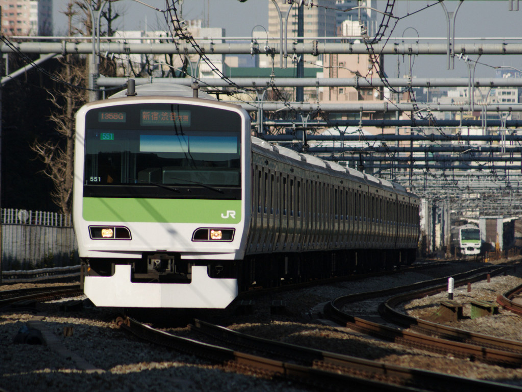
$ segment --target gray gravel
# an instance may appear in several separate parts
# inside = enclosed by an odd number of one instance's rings
[[[117,329],[112,322],[119,314],[112,310],[92,308],[77,312],[65,313],[58,310],[58,303],[49,303],[43,307],[46,316],[42,321],[53,336],[57,338],[65,350],[62,356],[52,347],[41,345],[15,344],[13,340],[19,330],[34,316],[28,312],[0,313],[0,385],[7,391],[138,391],[236,391],[240,390],[263,391],[301,391],[307,389],[291,384],[272,381],[248,375],[223,372],[221,368],[203,360],[136,340]],[[297,292],[288,292],[256,299],[255,315],[238,316],[229,321],[227,326],[245,332],[264,337],[394,364],[428,369],[468,377],[518,383],[522,378],[522,370],[489,366],[408,348],[369,338],[347,329],[323,324],[311,316],[316,305],[350,293],[361,292],[407,284],[453,273],[455,269],[470,268],[468,263],[433,269],[422,273],[402,273],[390,276],[305,289]],[[485,332],[507,328],[503,321],[500,328],[497,320],[512,320],[512,339],[521,339],[519,317],[501,311],[500,317],[496,316],[481,320],[471,320]],[[518,275],[494,278],[489,285],[474,284],[472,294],[481,292],[489,298],[522,282]],[[273,299],[285,301],[290,312],[283,315],[270,315],[270,304]],[[427,306],[436,306],[438,299],[434,296],[425,304],[412,302],[403,306],[404,311],[412,313]],[[101,372],[90,372],[83,370],[68,352],[80,357]],[[64,336],[64,327],[72,327],[73,336]],[[173,328],[181,334],[187,334],[187,329]],[[461,293],[458,288],[455,297],[460,299]]]

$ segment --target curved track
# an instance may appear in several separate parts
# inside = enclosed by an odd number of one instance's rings
[[[387,365],[383,363],[346,356],[254,337],[236,332],[226,328],[196,320],[191,329],[232,345],[255,351],[256,355],[240,352],[227,348],[177,336],[155,329],[131,319],[121,320],[120,324],[124,329],[143,339],[184,352],[202,357],[221,364],[228,369],[251,372],[275,379],[286,379],[326,390],[345,390],[349,384],[351,390],[386,391],[440,391],[453,390],[479,392],[484,391],[522,391],[522,388],[509,386],[492,382],[474,380],[432,372]]]
[[[419,283],[415,285],[377,292],[365,293],[344,297],[340,297],[326,305],[325,314],[333,320],[348,327],[370,335],[410,346],[441,353],[448,353],[462,358],[507,366],[522,366],[522,343],[465,331],[418,319],[397,312],[392,309],[398,303],[440,292],[446,290],[446,285],[442,284],[447,278]],[[387,296],[405,291],[409,292],[391,298],[379,306],[379,313],[385,318],[407,328],[412,327],[418,331],[439,337],[429,336],[408,330],[388,326],[381,322],[370,321],[344,313],[342,309],[345,305],[372,297],[375,298]],[[457,286],[484,279],[488,276],[503,272],[505,267],[501,267],[493,269],[487,267],[482,271],[475,270],[470,273],[456,275],[455,284]],[[411,292],[412,288],[417,290]]]
[[[522,301],[516,299],[516,297],[520,297],[520,293],[522,292],[522,285],[520,285],[511,290],[504,294],[497,297],[497,303],[509,310],[522,316]]]

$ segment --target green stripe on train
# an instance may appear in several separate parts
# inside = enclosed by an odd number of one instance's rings
[[[83,218],[87,221],[116,222],[157,222],[161,223],[172,222],[178,223],[229,224],[239,223],[241,219],[241,200],[211,200],[189,199],[159,199],[109,198],[87,198],[83,198]]]

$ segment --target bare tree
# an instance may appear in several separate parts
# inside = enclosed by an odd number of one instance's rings
[[[41,172],[53,181],[54,189],[51,195],[53,201],[63,214],[70,214],[72,210],[72,200],[74,160],[75,113],[87,100],[87,91],[85,87],[88,75],[85,57],[70,54],[57,60],[63,65],[57,75],[57,79],[63,81],[54,92],[49,92],[51,101],[55,108],[49,119],[56,124],[57,138],[45,141],[35,141],[31,148],[45,165],[45,169]],[[80,35],[89,37],[92,33],[92,27],[91,12],[98,11],[102,1],[78,0],[70,0],[64,13],[68,19],[68,36]],[[113,35],[112,24],[119,15],[118,12],[113,13],[111,3],[109,3],[109,11],[101,14],[109,27],[109,33]],[[116,72],[116,65],[114,61],[104,58],[101,63],[102,73],[114,76]]]
[[[45,164],[45,168],[42,172],[53,181],[54,189],[51,195],[53,201],[63,214],[70,214],[72,209],[73,170],[74,154],[74,142],[75,128],[74,115],[78,108],[86,102],[86,90],[82,88],[85,84],[86,74],[85,59],[77,55],[68,55],[59,59],[62,66],[57,75],[58,79],[65,82],[58,87],[54,93],[50,92],[50,100],[56,109],[50,116],[50,120],[56,124],[56,130],[58,134],[58,138],[54,140],[49,140],[42,142],[36,140],[31,147],[41,161]],[[73,35],[73,20],[77,13],[74,4],[70,2],[65,13],[68,18],[69,35]]]

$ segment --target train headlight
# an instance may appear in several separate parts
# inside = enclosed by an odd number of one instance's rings
[[[222,241],[230,242],[234,240],[235,229],[231,228],[199,228],[194,231],[192,238],[192,241],[197,242],[201,242]]]
[[[213,240],[221,240],[223,236],[221,230],[211,230],[210,233],[210,239]]]
[[[114,234],[114,230],[111,228],[103,228],[101,231],[102,238],[113,238]]]

